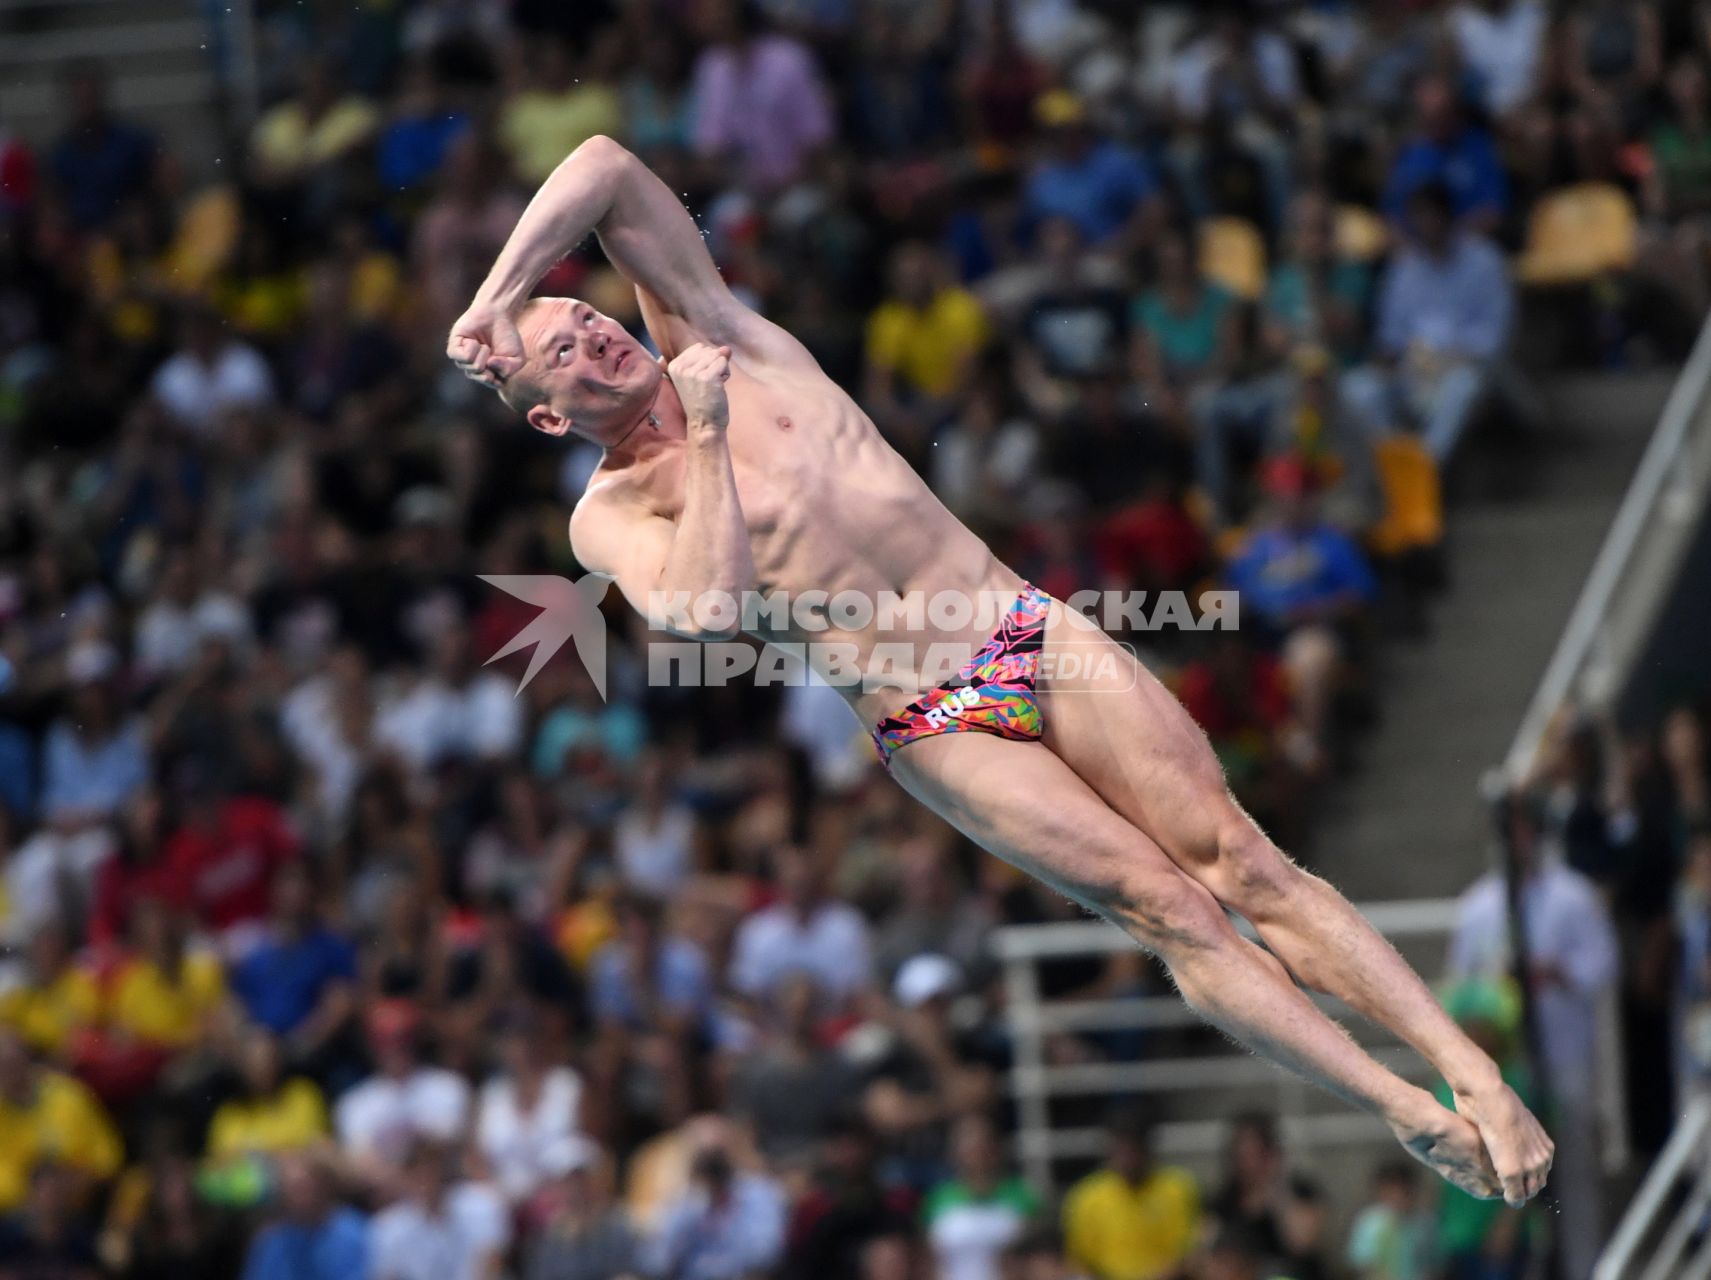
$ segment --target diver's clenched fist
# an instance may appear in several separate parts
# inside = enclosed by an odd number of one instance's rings
[[[662,359],[667,374],[676,390],[689,423],[700,423],[723,429],[728,426],[728,407],[725,384],[730,375],[730,347],[697,342],[681,352],[667,363]]]

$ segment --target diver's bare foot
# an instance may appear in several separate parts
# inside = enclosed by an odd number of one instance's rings
[[[1441,1106],[1422,1090],[1407,1116],[1389,1121],[1394,1133],[1408,1153],[1458,1188],[1479,1199],[1496,1199],[1503,1193],[1478,1129],[1471,1122]]]
[[[1456,1092],[1455,1097],[1457,1113],[1476,1126],[1499,1180],[1503,1197],[1511,1207],[1519,1207],[1544,1188],[1554,1157],[1554,1142],[1512,1089],[1499,1081],[1482,1091]]]

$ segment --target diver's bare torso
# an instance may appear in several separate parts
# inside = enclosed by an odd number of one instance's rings
[[[870,723],[945,679],[946,671],[922,670],[932,646],[967,657],[985,641],[998,623],[991,606],[1004,607],[1023,582],[944,506],[847,394],[823,374],[755,368],[738,353],[726,388],[730,417],[728,445],[761,595],[784,592],[800,625],[751,630],[759,640],[789,643],[852,648],[860,670],[880,675],[880,687],[844,689],[860,717]],[[665,434],[613,467],[610,454],[592,478],[585,503],[637,505],[676,524],[684,504],[685,441]],[[826,602],[846,591],[865,601],[954,594],[975,606],[965,627],[885,625],[883,616],[859,630],[838,625]],[[877,646],[884,644],[886,661],[869,664]],[[933,612],[931,616],[958,622],[953,614]],[[910,654],[914,665],[891,658]]]

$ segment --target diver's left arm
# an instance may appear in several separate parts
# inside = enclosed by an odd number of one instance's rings
[[[725,285],[692,218],[676,195],[630,151],[609,137],[595,136],[564,159],[532,199],[466,313],[453,328],[447,354],[472,376],[507,376],[522,364],[522,346],[509,319],[546,273],[592,230],[616,269],[639,288],[649,309],[686,325],[691,334],[676,343],[656,332],[661,347],[681,347],[696,339],[730,347],[740,356],[772,363],[810,357],[792,338],[741,303]]]

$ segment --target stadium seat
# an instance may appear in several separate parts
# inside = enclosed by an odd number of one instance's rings
[[[1200,266],[1205,275],[1237,296],[1249,301],[1257,300],[1265,288],[1267,273],[1265,248],[1258,229],[1248,220],[1232,217],[1215,217],[1202,222],[1200,229]]]
[[[1548,194],[1538,202],[1529,220],[1525,245],[1516,264],[1519,282],[1531,286],[1580,285],[1607,273],[1626,269],[1635,261],[1638,217],[1628,196],[1617,187],[1602,183],[1582,183]]]
[[[1375,450],[1378,474],[1385,501],[1385,512],[1368,537],[1375,553],[1390,557],[1410,550],[1437,546],[1443,536],[1443,510],[1437,465],[1416,437],[1399,433],[1377,443]]]

